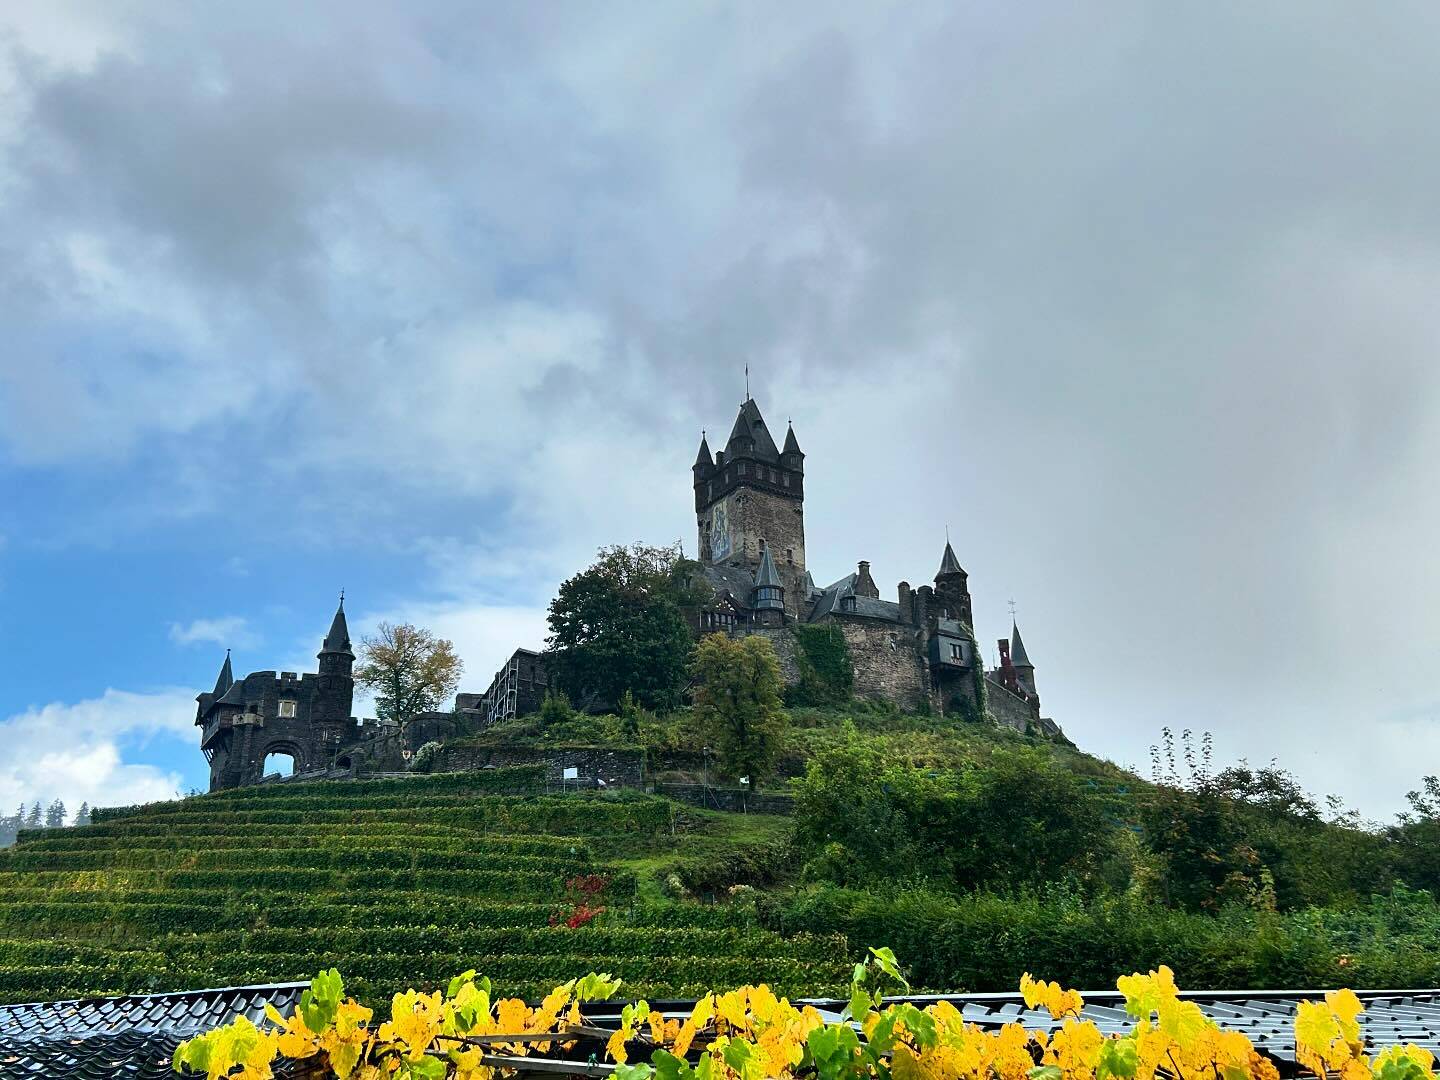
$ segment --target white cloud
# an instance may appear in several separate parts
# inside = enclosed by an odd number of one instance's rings
[[[169,639],[177,644],[187,646],[199,643],[211,643],[228,648],[250,648],[258,646],[261,641],[260,635],[253,630],[245,617],[232,615],[208,619],[196,619],[187,624],[171,623],[169,629]]]
[[[57,702],[30,709],[0,721],[0,813],[9,813],[18,803],[62,799],[73,813],[83,801],[93,806],[117,805],[173,798],[184,782],[180,773],[124,759],[121,741],[176,740],[194,746],[194,691],[178,689],[139,693],[108,689],[101,697],[71,704]]]

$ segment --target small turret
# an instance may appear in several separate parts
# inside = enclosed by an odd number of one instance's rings
[[[355,657],[352,648],[343,606],[344,598],[342,593],[337,611],[332,621],[330,629],[323,642],[321,651],[317,654],[319,661],[319,671],[320,675],[333,674],[350,675]]]
[[[781,461],[785,466],[798,472],[803,472],[803,463],[805,455],[801,450],[792,425],[788,425],[786,438],[781,453]]]
[[[1029,659],[1017,625],[1012,619],[1012,631],[1009,647],[1010,657],[1016,672],[1017,683],[1026,694],[1038,703],[1038,694],[1036,690],[1034,674],[1035,668]]]
[[[762,549],[759,565],[755,573],[751,604],[752,608],[763,621],[783,621],[784,601],[784,589],[768,547]]]
[[[943,552],[940,568],[935,578],[935,599],[945,617],[961,621],[968,626],[973,626],[972,606],[967,582],[969,577],[960,565],[948,538]]]

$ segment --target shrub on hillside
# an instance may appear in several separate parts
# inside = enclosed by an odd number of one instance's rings
[[[874,742],[852,732],[844,743],[817,755],[796,785],[795,838],[812,875],[856,886],[872,880],[928,879],[947,887],[1021,887],[1069,878],[1093,879],[1109,845],[1112,830],[1097,802],[1074,774],[1055,765],[1044,753],[1030,750],[996,751],[986,763],[952,771],[925,770],[886,757]]]

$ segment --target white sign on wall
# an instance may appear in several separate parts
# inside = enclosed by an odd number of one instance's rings
[[[578,779],[578,767],[566,767],[563,771],[563,780],[568,781]]]

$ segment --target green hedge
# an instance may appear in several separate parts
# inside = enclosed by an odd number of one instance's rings
[[[610,802],[573,796],[566,797],[502,800],[484,797],[451,805],[404,808],[333,810],[239,810],[196,814],[175,812],[165,818],[183,826],[228,823],[232,828],[251,825],[283,825],[298,826],[391,823],[403,828],[415,824],[438,824],[483,831],[588,835],[669,832],[677,812],[673,804],[660,800]]]
[[[373,780],[286,782],[239,788],[188,799],[114,807],[97,807],[92,812],[92,822],[97,824],[135,816],[178,812],[178,808],[260,800],[269,801],[370,799],[384,796],[411,795],[423,798],[464,793],[519,795],[531,795],[544,789],[545,766],[511,766],[497,769]]]
[[[354,851],[399,849],[517,856],[590,858],[589,850],[582,838],[538,836],[513,838],[492,834],[449,830],[436,836],[386,825],[364,835],[353,835],[343,827],[328,827],[328,831],[296,835],[296,829],[285,827],[257,827],[276,831],[252,835],[247,831],[199,835],[172,829],[126,835],[93,837],[84,835],[31,841],[9,853],[0,852],[0,862],[17,854],[31,855],[38,852],[124,852],[162,847],[174,851],[191,847],[210,851],[275,850],[299,850]]]
[[[276,891],[254,900],[221,893],[187,894],[183,901],[168,889],[127,893],[123,900],[48,899],[54,892],[10,892],[0,894],[0,936],[74,935],[96,943],[106,941],[131,942],[178,932],[209,932],[218,925],[307,930],[322,928],[393,928],[416,924],[452,930],[547,927],[558,906],[555,901],[519,903],[438,896],[434,894],[375,892],[369,905],[351,902],[365,897],[348,894],[328,900],[307,894]],[[602,918],[602,926],[709,930],[755,928],[753,915],[741,906],[678,904],[610,906]]]
[[[568,952],[549,956],[469,953],[448,951],[427,953],[357,953],[340,957],[321,951],[281,955],[241,952],[216,952],[193,966],[140,953],[87,953],[59,966],[17,962],[0,965],[0,1001],[44,1000],[95,993],[113,994],[306,979],[322,968],[339,965],[351,991],[374,1004],[407,987],[427,988],[444,985],[458,971],[473,967],[494,980],[501,993],[535,997],[562,981],[593,970],[610,972],[626,981],[622,995],[693,996],[710,988],[765,981],[778,993],[794,996],[837,993],[845,984],[849,966],[839,961],[820,963],[782,958],[750,957],[636,957]]]
[[[1341,910],[1315,909],[1279,914],[1229,908],[1218,916],[1179,912],[1121,898],[1085,903],[1071,897],[1013,899],[983,894],[957,897],[914,891],[885,896],[840,889],[824,889],[783,902],[762,903],[762,923],[785,934],[808,930],[845,933],[853,953],[884,942],[906,964],[917,987],[978,991],[1014,990],[1023,971],[1040,972],[1067,985],[1081,988],[1112,987],[1117,976],[1169,964],[1182,988],[1239,989],[1272,986],[1350,986],[1357,989],[1436,985],[1440,980],[1440,907],[1423,894],[1377,899],[1367,906]]]
[[[561,854],[525,855],[506,852],[434,851],[404,848],[360,848],[339,851],[301,847],[277,849],[252,848],[187,850],[168,848],[117,848],[89,851],[13,851],[0,856],[0,871],[69,871],[122,869],[321,869],[342,871],[447,869],[452,870],[490,870],[570,876],[596,869],[588,858]]]
[[[40,871],[0,872],[0,888],[26,883],[57,888],[84,888],[102,884],[111,888],[138,887],[163,887],[175,890],[262,889],[301,890],[431,890],[482,897],[521,899],[544,899],[563,895],[564,877],[553,873],[527,870],[386,870],[340,871],[300,869],[250,870],[126,870],[83,872]],[[612,873],[608,896],[619,899],[632,895],[636,884],[633,871]]]

